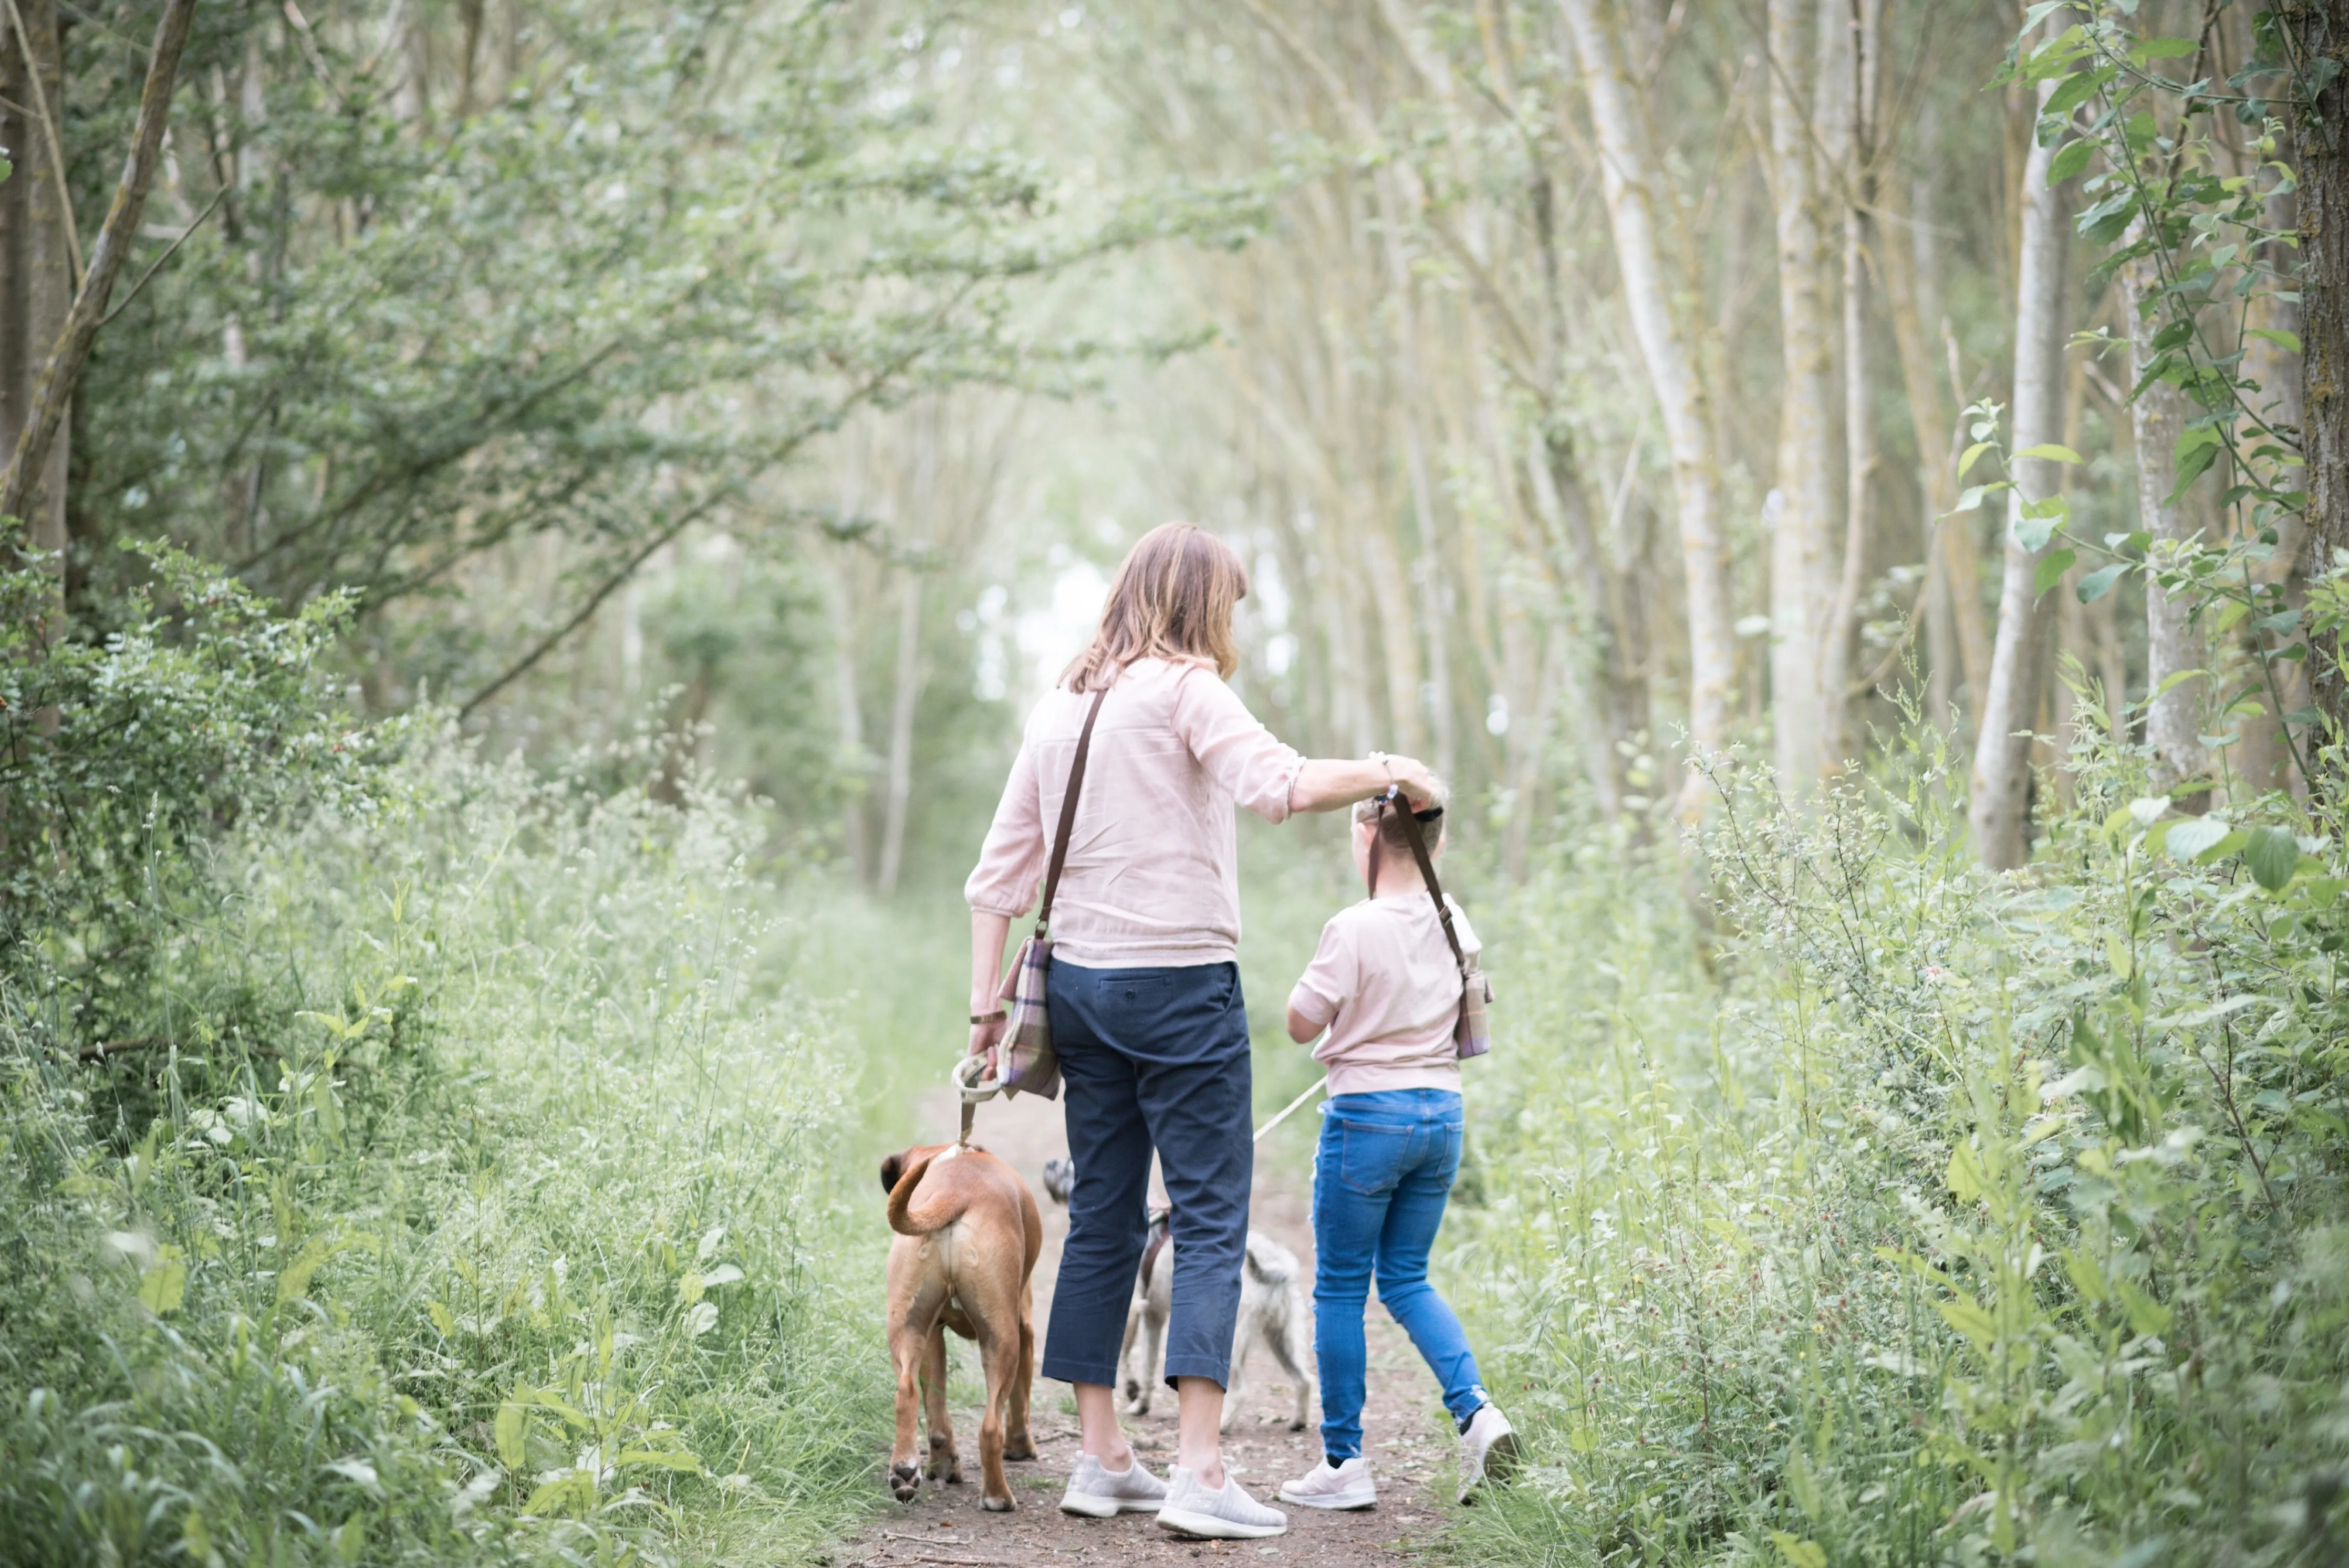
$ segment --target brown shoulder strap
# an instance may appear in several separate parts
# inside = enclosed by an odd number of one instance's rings
[[[1436,909],[1446,939],[1463,972],[1466,971],[1468,961],[1454,928],[1451,911],[1443,896],[1439,882],[1425,844],[1422,826],[1411,809],[1408,798],[1404,797],[1396,805],[1415,858]]]
[[[1097,690],[1083,722],[1072,761],[1043,889],[1035,930],[1039,938],[1046,936],[1058,883],[1065,863],[1094,726],[1108,690],[1105,686]]]

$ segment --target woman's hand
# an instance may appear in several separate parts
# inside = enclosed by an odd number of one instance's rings
[[[1391,755],[1386,758],[1394,780],[1414,810],[1422,810],[1433,805],[1444,805],[1448,798],[1448,789],[1432,769],[1417,759],[1400,755]]]
[[[988,1054],[990,1059],[990,1076],[999,1075],[999,1066],[993,1054],[1000,1044],[1007,1026],[1007,1019],[999,1014],[984,1022],[971,1024],[968,1054],[974,1055]]]

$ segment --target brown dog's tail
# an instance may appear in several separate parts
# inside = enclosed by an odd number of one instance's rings
[[[891,1189],[887,1204],[888,1222],[895,1232],[909,1236],[925,1236],[945,1228],[962,1216],[967,1203],[957,1195],[947,1195],[944,1200],[915,1212],[912,1207],[913,1196],[936,1156],[926,1156],[905,1170]]]

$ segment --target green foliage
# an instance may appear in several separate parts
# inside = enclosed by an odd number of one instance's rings
[[[0,1306],[0,1557],[16,1563],[600,1561],[789,1553],[854,1506],[885,1400],[877,1356],[847,1354],[854,1320],[837,1287],[878,1265],[833,1217],[844,1069],[825,1019],[761,977],[769,929],[741,869],[756,829],[688,783],[678,805],[487,763],[421,726],[389,736],[367,794],[246,822],[149,914],[163,957],[150,981],[176,1023],[170,1045],[90,1069],[60,1059],[12,1004],[0,1042],[0,1210],[11,1216]]]
[[[1764,779],[1723,772],[1727,808],[1703,851],[1723,898],[1713,990],[1664,876],[1590,857],[1535,886],[1492,940],[1517,972],[1496,1075],[1471,1085],[1485,1202],[1454,1272],[1481,1281],[1485,1338],[1506,1344],[1492,1379],[1538,1432],[1529,1484],[1463,1522],[1462,1560],[1842,1563],[2331,1561],[2349,1538],[2333,1507],[2348,1459],[2344,1251],[2343,1005],[2336,977],[2349,874],[2336,837],[2250,809],[2190,817],[2147,793],[2132,755],[2084,742],[2077,805],[2046,819],[2047,850],[2031,874],[1992,878],[1966,857],[1944,801],[1948,763],[1925,746],[1804,817],[1781,811]]]

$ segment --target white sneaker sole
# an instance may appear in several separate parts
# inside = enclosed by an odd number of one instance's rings
[[[1158,1511],[1158,1524],[1168,1531],[1186,1536],[1206,1539],[1257,1539],[1283,1535],[1287,1530],[1286,1522],[1268,1525],[1247,1524],[1186,1510],[1162,1509]]]
[[[1099,1519],[1112,1518],[1124,1512],[1159,1512],[1163,1500],[1111,1498],[1087,1494],[1065,1493],[1060,1504],[1061,1511],[1073,1515]]]
[[[1374,1489],[1336,1493],[1303,1494],[1293,1492],[1285,1485],[1278,1494],[1281,1501],[1296,1506],[1330,1511],[1357,1511],[1372,1508],[1377,1501]]]

